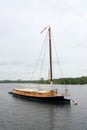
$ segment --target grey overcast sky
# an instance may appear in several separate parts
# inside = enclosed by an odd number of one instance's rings
[[[39,51],[42,44],[45,33],[41,35],[40,34],[41,30],[46,26],[50,24],[51,28],[52,28],[54,40],[59,59],[64,77],[72,77],[87,76],[87,0],[0,0],[0,80],[11,79],[30,79],[33,69],[34,69],[34,65],[39,54]],[[57,72],[54,74],[57,78],[62,76],[56,71],[53,73]]]

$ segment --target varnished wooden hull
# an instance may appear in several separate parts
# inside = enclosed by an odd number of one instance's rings
[[[64,96],[56,96],[42,97],[28,96],[18,94],[11,92],[8,93],[16,97],[21,98],[22,98],[34,101],[44,102],[48,103],[59,104],[70,104],[70,99],[65,99]]]

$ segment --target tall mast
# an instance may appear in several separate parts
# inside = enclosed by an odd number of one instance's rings
[[[53,79],[52,76],[52,55],[51,42],[51,28],[49,26],[48,30],[49,36],[49,53],[50,65],[50,81],[51,83]]]

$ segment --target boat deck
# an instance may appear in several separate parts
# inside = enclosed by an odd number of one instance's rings
[[[34,96],[39,97],[43,97],[56,96],[68,96],[64,93],[57,92],[59,91],[57,89],[49,90],[42,90],[34,89],[30,89],[24,88],[26,89],[22,88],[15,88],[15,90],[14,88],[12,92],[16,94],[28,96]]]
[[[21,95],[32,96],[36,96],[41,97],[42,96],[43,97],[48,96],[52,96],[57,95],[57,90],[55,89],[56,90],[43,91],[42,90],[40,91],[36,89],[20,89],[16,88],[18,89],[13,89],[13,93],[20,94]]]

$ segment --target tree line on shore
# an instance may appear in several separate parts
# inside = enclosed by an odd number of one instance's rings
[[[83,77],[71,78],[65,78],[53,79],[53,83],[56,84],[87,84],[87,77],[85,76],[81,76]],[[48,80],[44,80],[44,78],[39,79],[41,80],[31,80],[33,81],[27,80],[0,80],[0,83],[36,83],[45,84],[49,84],[49,81]]]

